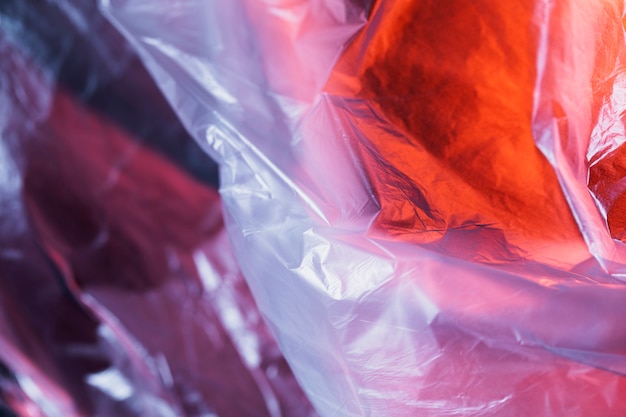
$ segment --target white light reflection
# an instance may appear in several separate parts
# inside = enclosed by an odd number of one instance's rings
[[[99,389],[114,399],[120,401],[127,399],[133,395],[133,389],[131,385],[125,377],[119,370],[109,368],[109,369],[99,373],[91,375],[87,378],[87,383],[92,386]]]
[[[194,252],[193,257],[195,265],[197,269],[199,275],[205,287],[209,291],[215,291],[219,287],[221,279],[218,273],[214,269],[211,264],[206,255],[203,251],[199,250],[199,251]]]

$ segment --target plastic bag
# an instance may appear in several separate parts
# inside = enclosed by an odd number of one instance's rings
[[[0,300],[0,415],[37,416],[301,416],[315,415],[262,320],[236,263],[223,226],[220,198],[211,186],[211,162],[187,140],[154,85],[150,84],[128,45],[103,19],[93,1],[36,2],[8,1],[0,5]]]
[[[221,186],[227,228],[239,262],[261,310],[299,381],[321,416],[623,416],[626,411],[626,308],[624,225],[624,38],[622,1],[379,0],[373,3],[338,0],[237,0],[220,2],[155,0],[102,0],[103,10],[132,43],[189,131],[220,164]]]

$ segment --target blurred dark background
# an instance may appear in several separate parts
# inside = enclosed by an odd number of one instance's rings
[[[131,47],[109,22],[100,14],[96,0],[0,0],[0,29],[29,51],[33,58],[39,60],[38,64],[56,74],[59,84],[89,107],[125,129],[144,144],[171,160],[201,182],[216,188],[218,184],[217,166],[199,147],[185,130]]]
[[[0,35],[17,45],[40,67],[54,78],[58,88],[63,89],[89,109],[130,133],[129,137],[159,153],[208,187],[217,188],[218,184],[217,166],[199,147],[185,130],[129,44],[108,22],[99,12],[96,0],[0,0]],[[0,391],[7,393],[17,381],[5,364],[0,363]],[[0,397],[0,417],[17,416]]]

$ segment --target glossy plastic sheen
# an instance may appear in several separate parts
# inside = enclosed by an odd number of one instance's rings
[[[258,304],[302,386],[321,416],[471,416],[618,417],[626,414],[626,284],[624,128],[625,97],[623,1],[380,0],[371,5],[339,0],[239,0],[227,1],[102,0],[103,9],[136,48],[189,131],[221,165],[221,186],[227,227],[238,260]]]

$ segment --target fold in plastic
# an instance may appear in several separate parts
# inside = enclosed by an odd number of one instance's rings
[[[221,165],[221,185],[227,228],[239,262],[261,310],[300,382],[321,416],[622,416],[626,411],[626,327],[624,163],[624,115],[625,110],[623,1],[380,0],[371,5],[338,0],[238,0],[223,2],[152,0],[103,0],[104,11],[135,46],[187,128]]]

